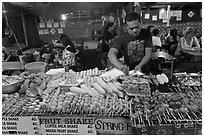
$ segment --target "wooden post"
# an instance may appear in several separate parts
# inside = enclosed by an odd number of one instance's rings
[[[21,17],[23,28],[25,40],[26,46],[28,46],[28,42],[26,28],[25,18],[24,15],[23,10],[21,10]]]
[[[167,10],[167,26],[171,25],[170,24],[170,17],[171,19],[170,12],[170,7],[172,6],[168,5]]]

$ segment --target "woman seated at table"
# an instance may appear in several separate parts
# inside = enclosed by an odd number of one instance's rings
[[[55,52],[54,54],[54,49],[53,44],[47,44],[43,46],[40,50],[40,54],[43,60],[49,64],[50,63],[52,63],[55,57],[54,56]]]
[[[11,60],[12,55],[10,51],[5,47],[8,46],[9,42],[9,38],[5,36],[3,36],[2,41],[2,61],[6,62]]]
[[[179,40],[178,46],[175,53],[176,54],[174,55],[179,57],[179,61],[182,62],[187,62],[191,61],[193,56],[200,54],[202,49],[201,50],[200,45],[196,37],[195,36],[195,30],[193,28],[189,27],[188,27],[184,30],[183,31],[183,38],[182,36]]]
[[[2,61],[6,62],[9,61],[10,61],[11,57],[12,57],[10,52],[7,48],[2,46]]]

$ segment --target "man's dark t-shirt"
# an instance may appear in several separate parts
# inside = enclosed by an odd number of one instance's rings
[[[145,55],[145,48],[152,48],[152,38],[151,34],[148,30],[144,29],[141,29],[140,34],[136,37],[135,37],[131,35],[127,32],[122,35],[119,37],[118,37],[113,46],[113,48],[116,48],[117,50],[122,52],[124,56],[125,64],[129,66],[130,70],[133,70],[135,66],[139,64],[142,59]]]

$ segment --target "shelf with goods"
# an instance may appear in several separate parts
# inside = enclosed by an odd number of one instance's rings
[[[175,75],[177,80],[169,80],[169,82],[162,85],[158,83],[156,76],[120,76],[116,79],[112,79],[112,77],[99,77],[106,71],[102,70],[93,69],[79,72],[73,72],[73,71],[57,73],[52,75],[48,75],[42,72],[35,74],[27,74],[27,72],[23,72],[20,76],[24,77],[24,82],[20,90],[16,93],[2,95],[2,116],[3,128],[2,133],[7,134],[52,134],[82,134],[86,135],[93,134],[170,134],[163,128],[170,126],[172,129],[171,134],[186,133],[188,132],[180,132],[182,128],[192,128],[193,130],[192,134],[199,134],[202,128],[201,119],[202,114],[201,103],[201,93],[202,89],[201,84],[201,79],[189,76],[183,73]],[[19,128],[9,128],[7,127],[17,125],[21,121],[31,125],[32,132],[27,131],[29,126],[18,126],[22,128],[25,127],[25,132],[21,132],[17,130]],[[165,87],[168,93],[163,93],[164,89],[160,87]],[[191,103],[187,107],[188,99]],[[174,100],[178,104],[171,104]],[[18,131],[10,133],[13,129]],[[33,124],[32,120],[36,120]],[[158,129],[158,133],[154,131]],[[14,122],[18,119],[17,123]]]

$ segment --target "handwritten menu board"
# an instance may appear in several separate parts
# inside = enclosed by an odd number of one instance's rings
[[[106,135],[129,135],[133,134],[131,125],[130,120],[130,119],[123,118],[119,117],[115,118],[100,118],[95,120],[95,126],[97,134]]]
[[[39,121],[38,117],[31,116],[21,117],[15,117],[3,116],[2,119],[2,134],[5,135],[9,135],[13,134],[20,135],[36,135],[40,134],[39,131]]]
[[[96,135],[96,132],[94,124],[94,118],[82,117],[41,117],[39,118],[40,122],[41,130],[42,135]]]

